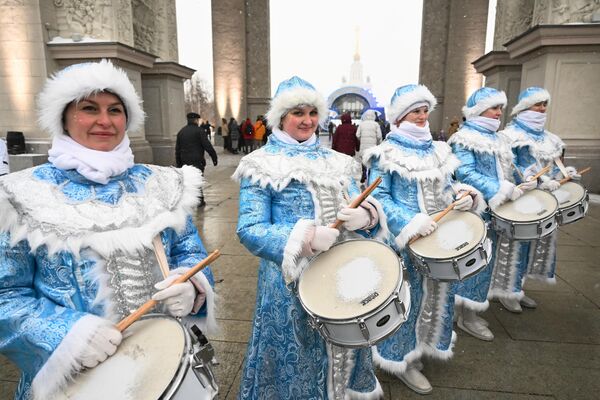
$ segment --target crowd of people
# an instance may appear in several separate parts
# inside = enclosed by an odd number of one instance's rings
[[[412,84],[396,88],[387,109],[388,127],[373,110],[365,112],[358,126],[353,125],[349,115],[343,115],[339,127],[327,126],[333,148],[322,145],[317,132],[329,116],[326,101],[310,83],[296,76],[280,83],[266,115],[253,121],[220,120],[225,151],[245,153],[233,176],[240,186],[237,232],[241,243],[260,260],[255,312],[240,384],[239,399],[375,399],[384,396],[375,372],[379,367],[420,394],[434,390],[422,371],[425,357],[450,361],[457,338],[453,325],[484,342],[495,336],[480,313],[488,308],[490,299],[499,299],[511,313],[538,306],[523,290],[523,282],[530,277],[554,282],[556,234],[534,241],[516,241],[491,230],[486,245],[487,265],[471,277],[443,282],[421,273],[406,252],[410,240],[432,234],[439,227],[431,214],[452,204],[457,212],[472,212],[489,221],[490,212],[534,189],[556,190],[561,178],[580,179],[575,169],[554,167],[538,178],[537,173],[563,155],[564,142],[544,128],[550,95],[544,88],[528,87],[519,96],[511,122],[500,132],[500,119],[507,101],[503,92],[485,86],[472,93],[463,108],[464,122],[447,142],[433,140],[428,121],[437,99],[424,85]],[[176,137],[176,169],[135,163],[128,136],[144,123],[140,99],[125,72],[106,61],[69,66],[48,79],[39,97],[39,125],[53,136],[48,163],[0,177],[0,352],[13,361],[22,372],[15,399],[47,399],[68,384],[81,370],[97,366],[117,351],[124,336],[115,325],[150,298],[158,301],[158,312],[198,322],[208,332],[215,327],[214,279],[208,267],[184,283],[171,283],[207,255],[191,216],[204,201],[202,191],[205,150],[217,166],[217,156],[197,113],[187,114],[188,123]],[[410,290],[411,308],[400,328],[376,345],[354,349],[330,343],[314,327],[295,289],[302,274],[313,258],[344,241],[364,238],[384,243],[402,260]],[[348,204],[360,194],[361,181],[369,185],[377,180],[382,182],[354,208]],[[157,239],[162,245],[170,271],[162,275],[155,256]],[[361,163],[354,157],[360,148]]]

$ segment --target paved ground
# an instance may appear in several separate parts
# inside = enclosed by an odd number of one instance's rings
[[[455,357],[448,363],[425,360],[425,372],[435,389],[428,399],[490,399],[513,400],[556,399],[598,399],[600,391],[600,250],[600,202],[596,202],[585,219],[561,229],[559,239],[557,285],[545,286],[530,283],[526,285],[527,293],[539,302],[538,310],[527,310],[521,315],[512,314],[502,309],[500,303],[492,303],[490,309],[484,314],[497,338],[491,343],[476,340],[458,330],[458,339],[455,349]],[[239,244],[235,231],[237,217],[238,185],[229,179],[240,156],[221,155],[219,167],[206,170],[208,185],[206,191],[207,207],[196,215],[196,221],[208,250],[219,248],[223,254],[213,267],[217,281],[216,290],[220,298],[218,317],[223,332],[211,339],[220,361],[217,372],[221,390],[220,399],[233,399],[237,397],[240,375],[254,307],[258,260]],[[12,399],[19,371],[0,355],[0,399]],[[415,399],[423,397],[413,393],[394,377],[384,373],[378,373],[387,399]]]

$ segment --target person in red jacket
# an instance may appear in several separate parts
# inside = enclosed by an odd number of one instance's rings
[[[241,128],[243,140],[243,146],[245,155],[254,150],[254,133],[255,131],[254,126],[250,118],[247,118],[242,124]]]
[[[354,156],[359,149],[359,145],[360,143],[356,136],[356,127],[352,123],[350,114],[346,113],[341,116],[342,123],[336,128],[333,138],[332,149],[350,156]]]

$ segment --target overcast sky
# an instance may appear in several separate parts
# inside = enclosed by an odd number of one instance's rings
[[[348,77],[354,53],[356,29],[359,29],[359,46],[364,76],[370,76],[374,94],[381,105],[387,104],[395,88],[404,84],[417,82],[418,77],[421,31],[422,1],[378,0],[304,0],[300,2],[287,0],[270,0],[271,85],[273,94],[279,82],[297,74],[312,83],[323,95],[327,96],[342,85],[342,76]],[[177,13],[179,62],[198,71],[201,77],[212,87],[212,46],[210,0],[177,0]],[[490,8],[492,22],[495,14],[495,1],[491,1]],[[488,35],[488,48],[491,44],[491,31]]]

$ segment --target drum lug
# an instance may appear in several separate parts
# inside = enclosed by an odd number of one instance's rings
[[[400,298],[400,294],[398,293],[396,293],[394,302],[397,312],[403,315],[404,316],[406,316],[406,309],[403,302]]]
[[[370,336],[368,328],[363,319],[361,318],[362,319],[358,319],[359,325],[359,327],[363,336],[367,342],[369,342],[370,345]]]
[[[542,226],[541,221],[538,221],[537,226],[537,232],[538,236],[541,236],[542,232]]]
[[[511,228],[510,226],[511,236],[514,237],[515,233],[515,226],[514,222],[511,222]]]
[[[461,273],[460,275],[460,270],[456,259],[452,259],[452,266],[454,271],[458,277],[459,280],[462,280]]]
[[[488,256],[487,252],[485,248],[485,239],[484,241],[479,248],[479,252],[481,257],[486,261],[486,265],[488,262]]]

